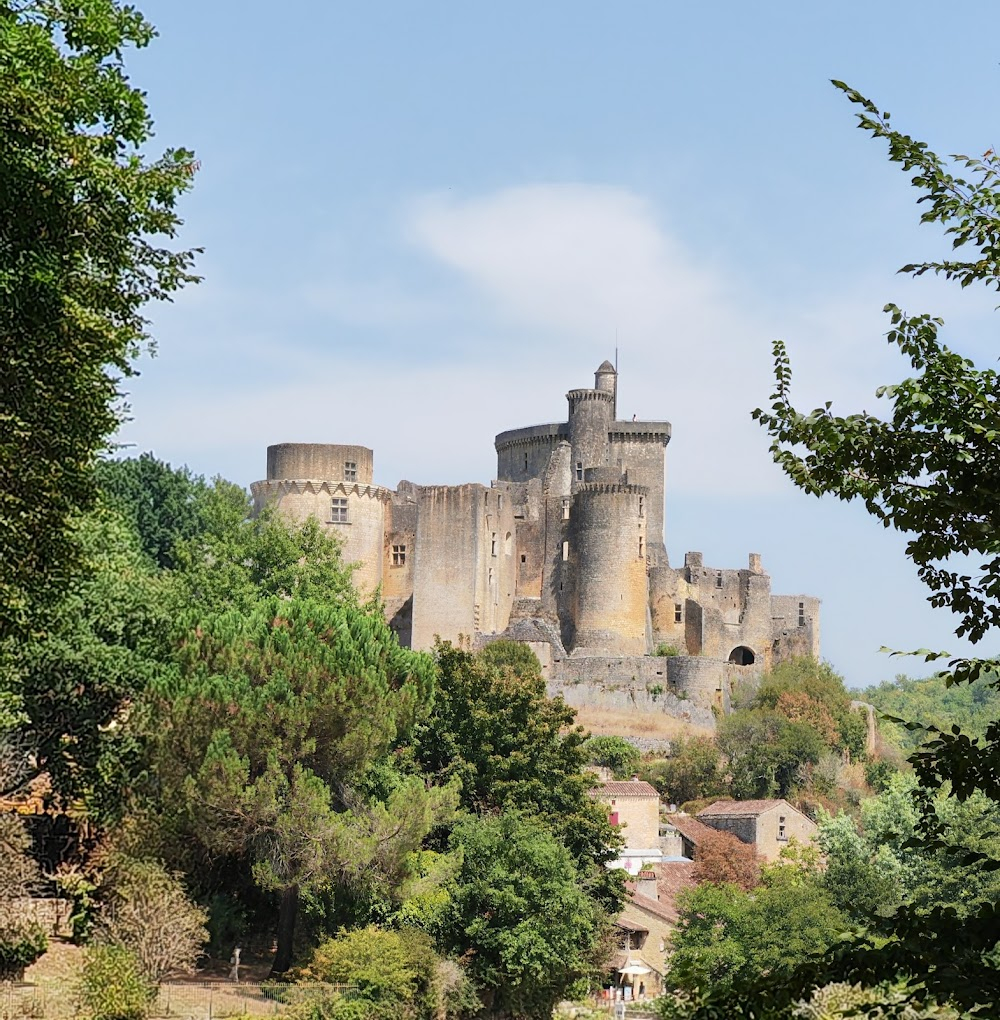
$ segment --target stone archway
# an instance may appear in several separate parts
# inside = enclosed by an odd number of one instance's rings
[[[746,646],[738,646],[731,651],[728,658],[728,662],[743,666],[755,664],[755,654],[752,649]]]

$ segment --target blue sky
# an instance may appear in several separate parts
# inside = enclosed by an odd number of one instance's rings
[[[374,448],[377,482],[487,482],[496,473],[492,437],[506,428],[565,418],[565,390],[590,383],[594,368],[619,346],[620,415],[671,420],[665,541],[673,563],[699,549],[712,567],[744,566],[749,551],[760,552],[777,591],[823,598],[823,653],[856,686],[927,667],[878,655],[879,646],[960,648],[947,615],[932,611],[896,537],[854,508],[797,493],[768,458],[766,437],[749,416],[769,396],[771,339],[788,341],[801,405],[833,399],[842,410],[875,409],[874,388],[906,373],[884,342],[886,301],[945,316],[952,346],[984,361],[995,357],[991,296],[895,276],[900,264],[944,251],[939,233],[917,225],[916,194],[879,145],[854,128],[853,108],[828,80],[842,78],[892,112],[895,123],[941,152],[980,152],[996,144],[997,69],[993,5],[971,3],[958,20],[926,2],[836,3],[505,3],[147,0],[140,5],[161,34],[148,50],[127,57],[133,80],[148,92],[160,147],[187,145],[202,160],[195,190],[183,200],[184,244],[203,246],[202,284],[152,312],[159,353],[130,385],[132,417],[119,439],[180,465],[247,484],[263,475],[268,442],[359,442]]]

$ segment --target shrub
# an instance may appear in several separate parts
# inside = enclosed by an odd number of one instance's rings
[[[208,935],[205,925],[207,913],[189,900],[178,877],[168,872],[159,863],[113,854],[109,858],[102,880],[103,901],[98,930],[103,941],[124,946],[134,953],[147,979],[157,983],[170,973],[192,971]]]
[[[156,994],[154,985],[146,978],[141,964],[135,953],[121,945],[94,945],[85,949],[80,983],[79,996],[83,1014],[89,1020],[145,1020],[149,1013]]]
[[[7,926],[0,936],[0,981],[18,981],[23,979],[24,970],[44,954],[48,945],[47,936],[39,924],[23,924]]]
[[[641,752],[633,744],[619,736],[597,736],[589,739],[584,745],[584,750],[590,763],[611,769],[616,779],[624,779],[633,775],[641,762]]]
[[[681,654],[677,646],[665,643],[659,643],[654,650],[654,655],[661,657],[675,657]]]

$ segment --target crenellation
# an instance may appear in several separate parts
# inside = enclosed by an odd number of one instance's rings
[[[662,710],[710,719],[712,710],[727,710],[731,685],[794,655],[819,655],[819,599],[805,595],[774,596],[759,553],[750,553],[744,569],[706,566],[701,552],[687,552],[682,567],[670,568],[664,536],[665,452],[672,437],[669,421],[617,421],[617,372],[606,360],[595,373],[595,388],[569,389],[567,421],[509,430],[496,436],[497,478],[489,484],[420,485],[402,479],[393,491],[374,484],[374,454],[366,446],[282,443],[268,448],[266,479],[251,486],[257,511],[269,503],[295,521],[313,517],[342,540],[345,559],[357,564],[356,580],[365,595],[381,590],[387,617],[402,643],[426,650],[439,638],[475,647],[504,636],[527,641],[539,656],[549,683],[578,699],[580,687],[600,677],[608,699],[627,689],[634,705],[638,684]],[[651,656],[657,648],[672,654]]]

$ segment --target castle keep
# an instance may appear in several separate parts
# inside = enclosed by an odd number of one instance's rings
[[[505,431],[496,437],[497,479],[489,485],[427,486],[401,481],[394,490],[373,483],[373,451],[360,445],[280,444],[267,448],[267,479],[251,485],[256,508],[271,504],[296,521],[313,516],[341,538],[345,560],[358,563],[356,582],[366,594],[380,587],[390,623],[404,645],[428,650],[437,638],[478,646],[502,636],[528,642],[539,656],[550,683],[566,688],[626,676],[641,686],[705,707],[726,705],[732,680],[796,655],[819,655],[819,601],[805,595],[773,596],[759,555],[751,553],[744,569],[718,569],[704,565],[701,553],[687,552],[683,566],[671,567],[664,544],[664,463],[672,428],[667,421],[619,421],[616,415],[617,373],[607,360],[596,370],[594,387],[569,390],[567,421]],[[650,654],[665,646],[680,653],[665,657]]]

